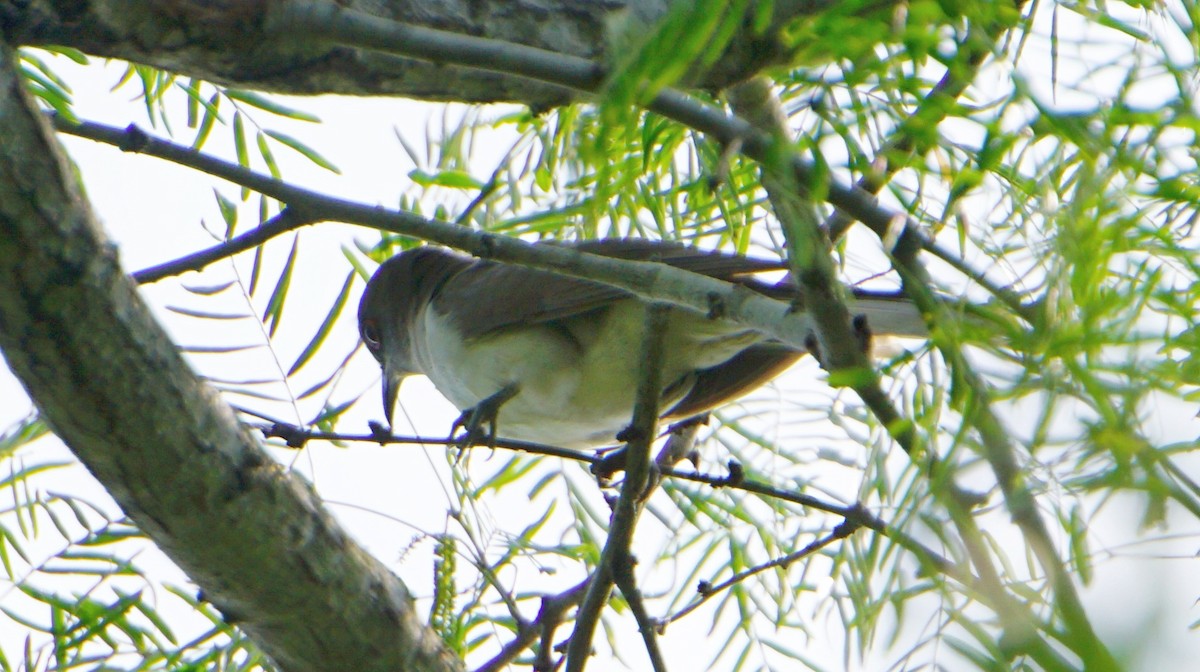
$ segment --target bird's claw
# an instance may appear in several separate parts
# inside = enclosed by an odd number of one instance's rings
[[[450,437],[455,447],[461,450],[473,445],[485,444],[494,449],[496,442],[496,422],[501,406],[515,396],[519,390],[514,383],[502,389],[498,392],[482,400],[474,407],[464,410],[452,426]],[[457,435],[459,428],[464,430],[461,435]]]

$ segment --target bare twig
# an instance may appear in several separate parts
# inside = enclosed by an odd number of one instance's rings
[[[697,588],[698,599],[663,620],[661,625],[665,626],[680,619],[696,610],[713,596],[751,577],[776,567],[786,568],[795,561],[811,555],[838,540],[849,536],[857,527],[848,520],[828,534],[796,551],[737,573],[724,581],[716,584],[703,580]]]
[[[608,600],[615,574],[621,566],[633,564],[630,550],[635,526],[644,503],[642,497],[650,472],[650,449],[656,434],[655,429],[659,414],[659,402],[662,392],[662,362],[664,358],[664,335],[670,308],[666,304],[652,303],[647,305],[642,339],[638,386],[631,427],[626,433],[628,437],[624,482],[615,507],[608,536],[597,567],[592,576],[587,593],[579,609],[574,630],[567,648],[566,672],[582,672],[591,653],[593,636],[600,614]],[[656,647],[651,652],[652,658]]]
[[[496,672],[507,667],[513,660],[536,641],[541,641],[533,668],[534,672],[551,672],[554,666],[551,660],[554,632],[564,619],[568,610],[576,605],[582,600],[589,582],[586,580],[557,595],[543,596],[538,615],[533,622],[519,622],[517,637],[504,646],[498,654],[476,670],[476,672]]]
[[[889,538],[913,555],[925,575],[944,574],[971,592],[984,604],[1015,619],[1023,620],[1031,625],[1037,620],[1026,606],[1014,600],[1004,591],[991,588],[997,580],[993,572],[984,577],[975,576],[969,569],[936,552],[901,530],[893,527],[858,504],[847,506],[833,504],[793,490],[784,489],[747,477],[736,463],[731,463],[731,473],[716,475],[661,467],[662,477],[697,483],[715,488],[729,488],[837,515],[859,527],[868,528]],[[301,446],[309,440],[352,441],[386,444],[393,443],[452,445],[452,440],[390,435],[386,432],[358,435],[312,431],[281,423],[260,428],[266,435],[284,438],[290,445]],[[537,444],[498,439],[496,447],[571,460],[592,465],[602,462],[604,458],[593,453]],[[976,529],[965,525],[964,542],[972,556],[986,552],[986,545]],[[1048,649],[1033,657],[1057,655]],[[1027,643],[1031,646],[1041,646],[1036,639]]]
[[[148,284],[189,271],[197,271],[214,262],[253,248],[279,235],[315,223],[312,219],[304,217],[294,208],[286,207],[275,216],[246,232],[207,249],[161,264],[138,271],[131,274],[134,280],[140,284]]]
[[[631,555],[626,555],[623,562],[614,568],[614,581],[624,596],[639,627],[654,672],[666,672],[667,666],[658,643],[661,625],[649,615],[642,594],[637,586],[634,572],[635,560]]]
[[[266,19],[267,28],[294,40],[298,33],[317,39],[428,61],[451,63],[532,79],[587,93],[597,93],[607,73],[604,67],[587,59],[492,39],[462,35],[388,20],[344,7],[331,2],[298,2],[271,4]],[[727,146],[739,144],[746,155],[761,162],[775,162],[778,155],[791,164],[802,187],[810,184],[817,172],[795,152],[777,147],[769,132],[674,89],[662,89],[644,104],[647,109],[714,137]],[[833,181],[823,184],[825,197],[849,216],[862,222],[882,237],[902,223],[896,246],[917,250],[925,239],[903,214],[882,208],[871,193]]]

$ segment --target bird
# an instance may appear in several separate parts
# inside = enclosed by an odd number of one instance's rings
[[[401,252],[382,263],[367,283],[358,310],[360,338],[382,368],[384,415],[390,427],[400,383],[411,375],[426,375],[441,394],[464,413],[456,427],[473,418],[469,431],[476,431],[481,418],[492,426],[492,437],[577,449],[613,446],[630,421],[638,379],[645,302],[630,292],[605,284],[517,265],[477,259],[441,247],[426,245]],[[746,326],[684,307],[672,307],[666,322],[660,405],[665,422],[695,417],[763,385],[806,354],[806,350],[783,343]],[[616,238],[569,243],[550,243],[613,258],[657,262],[740,285],[773,298],[795,299],[797,290],[788,278],[774,283],[758,279],[765,272],[782,270],[782,263],[648,239]],[[919,311],[899,294],[856,291],[853,308],[878,333],[919,336],[927,332]]]

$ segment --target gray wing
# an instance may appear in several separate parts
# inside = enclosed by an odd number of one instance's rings
[[[608,285],[515,265],[481,261],[473,264],[441,287],[434,300],[435,308],[452,319],[466,338],[473,338],[512,326],[557,321],[606,307],[616,301],[633,297],[631,293]],[[725,253],[696,250],[679,244],[639,239],[612,239],[577,243],[570,246],[582,251],[615,258],[643,261],[659,261],[668,265],[723,280],[739,282],[765,294],[779,293],[774,285],[753,280],[751,274],[782,269],[782,262],[759,260]],[[473,306],[469,312],[461,306]]]

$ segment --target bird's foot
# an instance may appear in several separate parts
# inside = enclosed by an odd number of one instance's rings
[[[450,435],[455,447],[461,450],[472,445],[485,444],[494,449],[496,440],[496,422],[501,406],[518,394],[519,389],[516,384],[510,384],[494,394],[480,401],[476,406],[463,411],[452,427]],[[460,428],[465,431],[456,438],[457,432]]]

